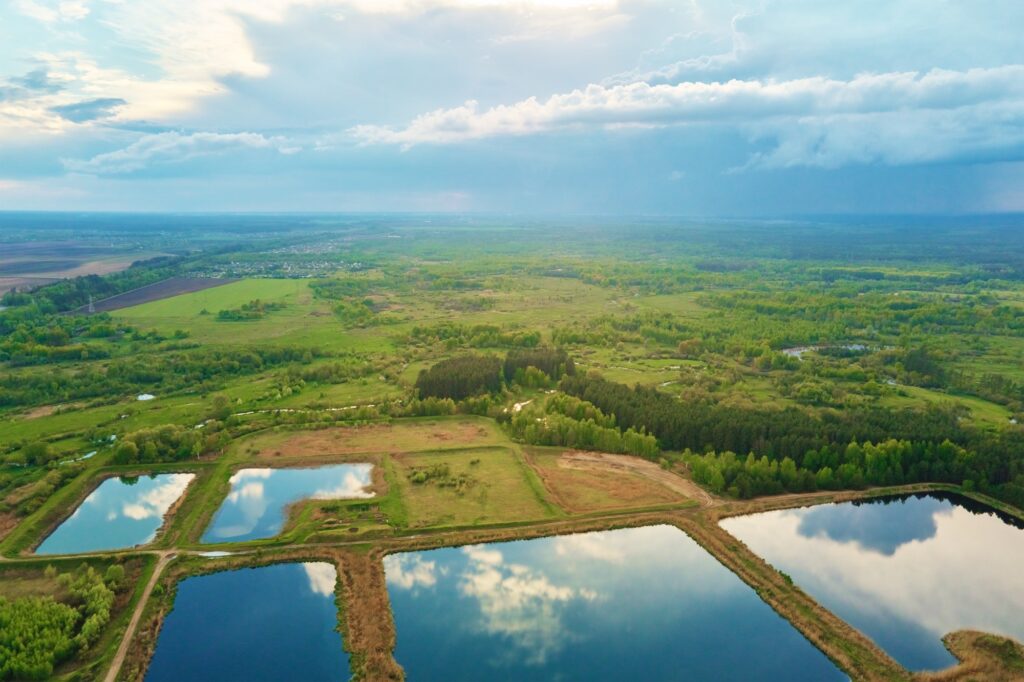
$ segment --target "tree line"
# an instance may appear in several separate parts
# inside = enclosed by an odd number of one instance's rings
[[[810,478],[799,470],[813,474],[815,486],[848,488],[866,485],[940,481],[961,483],[1018,505],[1024,505],[1024,435],[1019,428],[992,433],[962,425],[955,411],[933,406],[920,410],[898,410],[873,407],[848,408],[843,410],[765,409],[724,405],[708,402],[685,402],[651,388],[639,386],[632,388],[594,376],[564,376],[559,388],[615,416],[620,428],[642,429],[656,437],[662,449],[726,454],[709,456],[708,465],[721,471],[724,491],[735,487],[737,494],[764,494],[774,490],[774,485],[761,485],[758,481],[776,481],[784,491],[791,485],[809,485]],[[745,485],[728,453],[741,453],[738,460],[746,467],[745,453],[755,453]],[[796,482],[783,482],[782,463],[789,459],[797,472]],[[863,443],[873,443],[872,457],[845,457],[865,450]]]
[[[447,398],[458,402],[469,397],[501,391],[506,380],[510,385],[513,381],[534,387],[545,386],[575,372],[572,359],[561,349],[541,347],[527,350],[514,349],[508,352],[503,362],[494,356],[487,355],[465,354],[443,360],[419,373],[415,386],[419,398]]]

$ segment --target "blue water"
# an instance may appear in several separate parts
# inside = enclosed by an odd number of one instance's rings
[[[345,464],[303,469],[278,469],[264,468],[239,470],[231,478],[231,490],[201,540],[204,543],[233,542],[272,537],[279,534],[284,524],[288,505],[303,499],[341,499],[371,497],[363,488],[371,484],[372,464]]]
[[[146,677],[147,682],[220,681],[238,680],[248,682],[292,680],[336,682],[349,679],[349,664],[337,626],[337,613],[334,597],[336,574],[334,567],[326,563],[295,563],[223,572],[185,579],[178,586],[174,607],[164,622]]]
[[[769,512],[724,520],[721,525],[773,565],[791,576],[807,593],[869,637],[910,670],[936,670],[957,662],[940,641],[944,635],[959,629],[976,629],[1024,639],[1024,531],[1009,520],[964,499],[933,494],[857,503],[830,504],[807,508]]]
[[[678,529],[666,525],[506,543],[391,555],[385,559],[386,578],[397,631],[396,658],[411,680],[810,680],[841,680],[847,677],[744,584]]]
[[[133,547],[150,542],[163,522],[165,513],[184,492],[194,474],[178,473],[132,478],[109,478],[103,481],[59,527],[43,541],[36,551],[37,554],[56,554],[86,552]]]

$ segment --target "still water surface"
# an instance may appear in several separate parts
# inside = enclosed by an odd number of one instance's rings
[[[835,680],[847,679],[830,661],[757,597],[749,588],[678,529],[667,525],[391,555],[385,558],[386,579],[397,630],[396,658],[411,680]]]
[[[831,504],[801,509],[775,511],[723,520],[723,527],[780,570],[788,574],[815,599],[867,635],[903,665],[913,670],[939,669],[956,663],[941,641],[942,636],[958,629],[978,629],[1024,639],[1024,529],[1014,522],[964,498],[935,495],[919,495],[856,503]]]
[[[303,499],[347,499],[372,497],[373,493],[364,489],[371,484],[372,464],[358,463],[299,469],[252,468],[239,470],[230,478],[231,490],[202,538],[203,543],[232,542],[272,537],[279,534],[284,524],[288,505]]]
[[[159,682],[244,680],[248,682],[291,680],[335,682],[350,679],[349,663],[338,632],[335,600],[336,570],[330,563],[283,564],[224,572],[184,579],[178,586],[174,606],[164,623],[145,680],[149,682]]]
[[[59,527],[43,541],[37,550],[36,554],[54,554],[86,552],[133,547],[150,542],[163,523],[166,512],[180,498],[195,474],[176,473],[139,477],[109,478],[103,481]]]

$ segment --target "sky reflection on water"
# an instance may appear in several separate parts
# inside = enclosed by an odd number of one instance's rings
[[[385,558],[385,571],[397,629],[396,658],[412,679],[478,680],[546,679],[569,680],[621,679],[810,680],[846,679],[844,675],[785,621],[772,612],[749,588],[675,527],[659,526],[393,555]]]
[[[722,526],[777,568],[789,574],[809,594],[869,636],[904,665],[914,670],[943,668],[956,662],[940,641],[943,635],[966,627],[1024,638],[1024,532],[993,514],[973,512],[955,500],[932,495],[856,504],[846,503],[764,513],[722,520]]]
[[[85,552],[132,547],[150,542],[162,524],[167,510],[178,500],[194,477],[190,472],[139,477],[109,478],[103,481],[55,531],[43,541],[37,550],[36,554],[56,554]]]
[[[286,519],[286,506],[303,499],[351,499],[372,497],[373,493],[364,489],[371,484],[372,464],[358,463],[299,469],[252,468],[239,470],[230,479],[231,489],[202,539],[203,543],[230,542],[272,537],[280,532]]]
[[[222,572],[184,579],[178,586],[174,605],[161,630],[156,649],[145,679],[149,682],[244,680],[248,682],[291,680],[335,682],[349,678],[348,658],[337,630],[337,614],[334,598],[337,576],[335,567],[327,562],[284,564]]]

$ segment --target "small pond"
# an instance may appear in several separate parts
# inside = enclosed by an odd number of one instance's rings
[[[239,470],[230,478],[231,490],[202,538],[203,543],[233,542],[272,537],[279,534],[286,520],[288,505],[303,499],[348,499],[373,497],[373,493],[365,489],[372,484],[372,465],[364,463],[293,469],[253,468]]]
[[[173,609],[165,620],[145,679],[149,682],[244,680],[248,682],[290,680],[335,682],[350,679],[349,662],[339,633],[335,598],[336,570],[328,563],[292,563],[230,571],[188,578],[179,583]]]
[[[956,663],[941,641],[942,636],[958,629],[977,629],[1024,639],[1024,533],[1018,521],[997,514],[965,498],[929,494],[761,513],[722,520],[721,526],[792,579],[823,605],[870,637],[900,663],[912,670],[940,669]]]
[[[181,496],[195,475],[188,472],[148,476],[111,478],[104,480],[61,525],[39,545],[36,554],[57,554],[87,552],[134,547],[150,542],[163,523],[166,512]]]
[[[391,555],[385,558],[386,579],[397,631],[396,658],[411,680],[815,680],[844,680],[846,676],[743,583],[681,531],[668,525]]]

